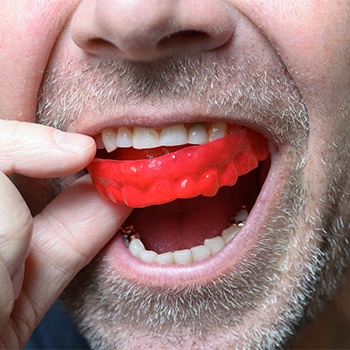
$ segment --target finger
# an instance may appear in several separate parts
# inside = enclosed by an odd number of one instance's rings
[[[0,170],[7,174],[16,173],[32,177],[55,177],[64,176],[70,173],[77,172],[86,166],[93,158],[96,150],[94,140],[90,137],[84,135],[64,132],[53,128],[37,124],[14,121],[0,120]]]
[[[9,179],[0,171],[0,256],[7,269],[9,274],[11,277],[24,262],[27,255],[32,234],[33,220],[30,212],[22,197]]]
[[[11,279],[13,285],[14,297],[16,300],[20,295],[23,283],[25,271],[25,264],[22,264],[16,271],[13,275]]]
[[[10,316],[13,307],[14,301],[14,295],[12,283],[6,267],[0,256],[0,279],[1,283],[0,294],[0,331]]]
[[[39,215],[35,218],[33,242],[27,264],[24,285],[26,296],[30,299],[38,314],[42,316],[42,312],[47,310],[80,269],[84,267],[105,245],[113,236],[132,210],[124,205],[117,205],[104,199],[97,193],[92,184],[89,175],[74,184],[57,198]]]

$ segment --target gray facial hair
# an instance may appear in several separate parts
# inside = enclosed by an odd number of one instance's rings
[[[48,74],[40,96],[38,118],[41,123],[69,130],[76,121],[83,117],[86,110],[108,114],[113,110],[132,104],[137,106],[150,99],[155,105],[167,102],[173,104],[179,103],[186,98],[206,105],[208,115],[243,115],[245,120],[270,128],[276,142],[288,141],[292,146],[289,160],[293,175],[274,209],[263,239],[260,243],[255,256],[228,274],[206,285],[172,289],[156,290],[135,285],[109,271],[102,256],[98,256],[91,264],[78,275],[64,295],[65,302],[94,348],[104,349],[113,348],[133,348],[133,339],[141,339],[146,349],[159,343],[159,348],[188,346],[201,349],[214,334],[220,348],[231,348],[239,343],[241,348],[272,349],[283,345],[295,330],[304,315],[312,315],[319,303],[309,307],[310,300],[317,294],[328,295],[336,283],[338,276],[330,277],[336,270],[340,276],[346,257],[341,264],[327,266],[326,261],[338,249],[336,256],[348,255],[338,247],[345,246],[343,237],[331,238],[344,208],[332,209],[333,215],[324,215],[331,210],[326,204],[321,207],[319,213],[312,218],[303,215],[309,194],[303,183],[303,172],[305,161],[302,157],[306,144],[309,129],[306,109],[295,85],[281,65],[274,66],[269,60],[263,62],[245,57],[241,59],[219,61],[183,60],[167,62],[160,66],[127,64],[119,62],[106,62],[96,67],[85,62],[73,62]],[[277,287],[286,290],[278,319],[246,328],[239,326],[249,314],[262,309],[268,310],[274,307]],[[301,255],[308,251],[310,255],[307,263],[295,263],[292,267],[287,264],[289,247],[296,242],[305,242],[304,234],[308,237],[308,245],[303,247]],[[344,180],[344,171],[338,170],[327,193],[335,202],[338,197],[339,181],[344,181],[348,188],[348,181]],[[302,219],[310,228],[305,232],[299,232],[295,229]],[[224,336],[228,333],[237,343],[226,343]],[[288,282],[288,272],[284,271],[286,267],[294,273]],[[342,218],[343,225],[349,225],[349,218]],[[314,240],[315,231],[319,232],[319,242]],[[333,282],[327,285],[324,280]]]

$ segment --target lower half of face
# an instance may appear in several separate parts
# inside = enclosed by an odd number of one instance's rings
[[[337,130],[324,129],[313,135],[313,125],[302,101],[295,92],[293,83],[280,88],[289,95],[287,99],[283,96],[270,107],[262,102],[272,96],[265,96],[254,105],[248,103],[248,94],[238,109],[243,117],[236,121],[231,112],[220,119],[213,117],[189,123],[176,123],[177,129],[189,131],[194,125],[210,138],[213,124],[227,130],[228,135],[219,138],[225,160],[233,154],[241,155],[243,146],[237,143],[238,149],[227,149],[228,138],[242,134],[252,145],[263,139],[268,148],[267,156],[250,166],[253,150],[248,150],[241,167],[236,155],[232,161],[239,176],[228,186],[222,186],[214,193],[166,201],[168,194],[175,191],[177,178],[169,175],[164,199],[151,205],[146,201],[151,197],[152,187],[142,194],[126,195],[125,199],[140,204],[121,228],[116,227],[116,235],[92,262],[80,272],[64,293],[63,299],[83,332],[94,348],[234,348],[273,348],[285,345],[300,326],[311,318],[334,289],[346,264],[349,217],[347,210],[349,203],[349,182],[346,169],[349,159],[346,149],[346,134],[342,138]],[[100,149],[97,155],[106,167],[99,175],[106,181],[116,181],[110,173],[109,161],[125,164],[134,156],[130,166],[153,160],[167,164],[168,157],[178,157],[189,150],[200,158],[208,155],[200,149],[216,150],[209,140],[200,145],[183,145],[175,151],[173,146],[164,146],[159,157],[152,158],[156,150],[141,146],[145,142],[139,128],[128,126],[133,147],[114,150],[107,157],[104,148],[109,148],[112,141],[118,142],[118,128],[110,127],[95,136]],[[186,174],[205,189],[209,186],[202,174],[208,169],[199,167],[197,174],[182,166],[172,169],[172,173]],[[109,199],[116,201],[113,184],[105,194]],[[219,114],[221,110],[230,111],[229,100],[211,115]],[[147,129],[160,134],[168,127],[157,127]],[[269,72],[273,80],[277,65],[271,72],[267,66],[259,68]],[[210,166],[221,169],[219,159]],[[146,152],[146,160],[139,160],[141,152]],[[155,188],[164,192],[164,188],[155,182]],[[197,169],[197,159],[189,166]],[[250,135],[251,129],[260,131]],[[123,179],[130,185],[131,179]]]
[[[336,174],[328,169],[324,169],[326,182],[315,198],[312,188],[313,177],[307,176],[308,162],[304,159],[287,152],[272,157],[269,173],[262,187],[255,185],[258,169],[242,177],[233,188],[222,188],[215,197],[185,200],[140,210],[132,215],[147,251],[154,251],[159,254],[179,250],[185,251],[201,244],[207,239],[220,236],[221,224],[229,216],[242,215],[240,229],[219,251],[201,261],[181,264],[164,264],[147,262],[148,257],[134,257],[119,233],[95,259],[92,263],[79,273],[64,294],[64,299],[87,338],[98,348],[205,348],[260,348],[265,349],[283,346],[303,323],[310,319],[333,290],[342,272],[348,255],[347,248],[349,218],[347,212],[349,201],[344,195],[349,189],[346,173]],[[223,213],[228,197],[237,196],[233,201],[232,214]],[[247,208],[249,215],[243,214],[240,207]],[[328,165],[332,159],[323,159]],[[204,208],[210,205],[210,212]]]

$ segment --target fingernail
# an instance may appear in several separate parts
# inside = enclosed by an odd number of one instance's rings
[[[94,146],[95,142],[92,138],[81,134],[67,132],[63,132],[59,130],[56,130],[56,140],[58,145],[67,152],[68,151],[76,155],[79,155],[83,153],[88,149]]]

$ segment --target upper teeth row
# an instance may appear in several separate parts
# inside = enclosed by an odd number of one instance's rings
[[[113,152],[117,147],[124,148],[132,147],[136,149],[147,149],[162,146],[175,146],[189,144],[203,144],[226,136],[228,132],[228,127],[226,123],[220,122],[215,122],[210,125],[209,129],[202,123],[197,123],[192,125],[187,128],[184,124],[180,124],[168,127],[158,131],[151,128],[136,127],[132,129],[125,127],[121,127],[116,130],[110,128],[106,129],[101,133],[101,137],[104,148],[109,152]]]

